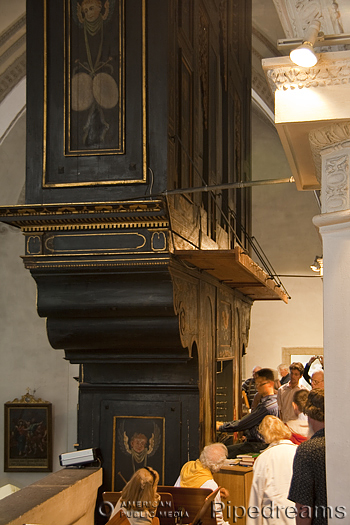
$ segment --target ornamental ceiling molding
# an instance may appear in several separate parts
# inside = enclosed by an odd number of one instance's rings
[[[289,58],[283,57],[284,63],[279,59],[267,59],[263,61],[263,67],[270,87],[273,93],[277,90],[298,89],[314,87],[315,88],[329,86],[343,85],[350,83],[350,51],[340,51],[342,52],[324,53],[319,55],[319,60],[316,66],[309,68],[303,68],[294,65]]]
[[[313,130],[309,134],[309,141],[316,169],[316,174],[318,182],[321,184],[322,172],[322,154],[330,154],[334,152],[341,155],[345,148],[350,149],[350,121],[345,121],[343,122],[336,123]]]
[[[26,74],[26,15],[24,14],[18,19],[8,28],[0,34],[0,102],[2,101]]]
[[[311,21],[316,19],[321,21],[321,30],[326,34],[339,34],[344,32],[342,18],[341,8],[336,0],[273,0],[275,7],[286,36],[286,38],[302,38]]]
[[[261,98],[273,113],[274,109],[274,102],[273,97],[266,81],[265,77],[261,74],[254,68],[252,70],[252,88]]]

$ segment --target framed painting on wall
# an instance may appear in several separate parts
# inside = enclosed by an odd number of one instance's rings
[[[121,490],[125,484],[131,477],[135,471],[146,466],[151,467],[159,473],[159,485],[164,484],[164,466],[165,444],[165,417],[150,417],[114,416],[113,421],[113,442],[112,465],[112,491]]]
[[[40,399],[35,399],[33,395],[27,393],[20,399],[5,403],[4,410],[4,423],[5,437],[4,442],[5,446],[4,451],[4,472],[52,472],[52,404]]]

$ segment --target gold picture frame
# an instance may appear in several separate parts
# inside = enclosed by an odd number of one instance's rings
[[[4,447],[4,472],[52,472],[52,404],[43,400],[34,398],[35,397],[28,393],[19,398],[4,404],[4,428],[5,432]]]

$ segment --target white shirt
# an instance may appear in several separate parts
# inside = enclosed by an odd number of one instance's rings
[[[291,509],[286,513],[286,507],[294,507],[294,503],[287,499],[288,494],[293,471],[293,461],[297,446],[289,440],[283,440],[272,444],[259,455],[255,461],[253,469],[254,473],[249,502],[249,510],[247,509],[246,525],[295,525],[295,518]],[[253,513],[251,507],[257,507],[260,511]],[[279,511],[276,510],[278,505]]]
[[[310,432],[308,422],[307,416],[305,414],[301,413],[300,412],[297,419],[287,421],[286,424],[290,429],[292,432],[300,435],[305,437],[310,436]]]
[[[280,414],[279,413],[280,417],[285,424],[287,421],[297,419],[292,403],[294,394],[298,390],[305,389],[304,387],[300,387],[299,384],[294,387],[290,387],[290,381],[280,387],[277,392],[277,401]]]

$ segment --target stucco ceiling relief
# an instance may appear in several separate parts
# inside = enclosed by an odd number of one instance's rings
[[[307,30],[309,23],[316,19],[321,21],[321,30],[326,34],[338,34],[344,32],[342,19],[341,4],[333,0],[273,0],[274,4],[287,38],[302,38]]]
[[[349,178],[350,172],[349,168],[350,150],[350,121],[345,122],[341,122],[320,128],[309,133],[309,139],[318,175],[321,180],[321,191],[322,213],[327,213],[350,209]]]
[[[333,85],[348,84],[350,81],[350,51],[340,52],[320,53],[318,62],[314,67],[306,68],[295,66],[288,57],[285,57],[263,60],[263,67],[270,87],[273,92],[277,90],[297,89],[313,87],[323,87]]]

